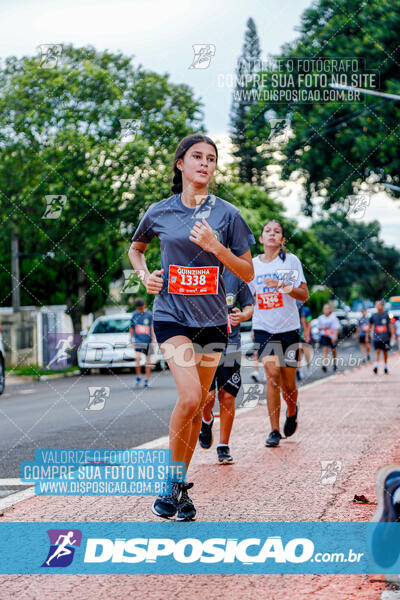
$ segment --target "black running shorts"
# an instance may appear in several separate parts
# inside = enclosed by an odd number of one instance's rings
[[[227,325],[204,327],[191,327],[174,322],[154,320],[153,325],[154,331],[158,344],[162,344],[172,337],[180,335],[184,336],[190,339],[195,347],[195,351],[200,353],[205,352],[210,353],[223,351],[227,344],[228,340],[228,336]]]
[[[374,342],[374,346],[375,350],[381,350],[390,351],[390,341],[375,340]]]
[[[210,387],[210,391],[217,389],[223,389],[236,398],[241,386],[241,380],[240,365],[241,353],[233,355],[222,355],[213,380]]]
[[[297,367],[299,359],[300,333],[299,329],[278,333],[270,333],[263,330],[254,330],[254,341],[257,351],[259,359],[271,355],[277,355],[279,358],[279,363],[281,367]]]

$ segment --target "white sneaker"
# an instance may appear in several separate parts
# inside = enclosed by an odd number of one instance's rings
[[[257,383],[260,383],[261,381],[260,376],[258,370],[254,370],[251,374],[251,378]]]

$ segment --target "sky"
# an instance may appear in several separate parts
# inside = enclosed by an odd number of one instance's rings
[[[282,44],[293,40],[299,35],[294,28],[299,25],[302,12],[311,5],[311,0],[203,0],[199,2],[185,2],[177,0],[0,0],[0,57],[38,54],[38,46],[42,44],[72,43],[77,46],[92,45],[99,50],[121,51],[125,54],[134,57],[133,62],[161,74],[169,74],[173,84],[185,83],[192,87],[196,98],[201,99],[204,105],[204,121],[209,135],[221,142],[222,157],[229,138],[229,117],[232,89],[229,83],[242,47],[246,21],[251,16],[255,21],[261,45],[263,60],[278,52]],[[373,197],[365,213],[365,220],[378,219],[382,226],[382,236],[386,243],[400,246],[400,200],[396,203],[383,193]],[[301,188],[291,185],[279,199],[284,203],[288,214],[304,225],[308,222],[300,214]],[[194,60],[194,44],[211,44],[216,50],[207,69],[190,68]]]

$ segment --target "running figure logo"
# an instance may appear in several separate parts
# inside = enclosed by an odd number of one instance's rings
[[[243,388],[244,392],[242,401],[241,405],[248,407],[254,407],[261,403],[264,395],[264,384],[255,384],[251,383],[249,384],[243,384]]]
[[[359,194],[357,195],[352,195],[348,196],[349,207],[348,211],[347,216],[356,219],[360,219],[364,217],[367,208],[370,204],[370,198],[368,194]]]
[[[121,293],[137,293],[139,290],[141,282],[144,278],[144,271],[138,276],[134,270],[130,269],[124,269],[123,272],[125,281],[121,289]]]
[[[320,483],[324,485],[334,484],[336,482],[338,474],[342,471],[342,461],[336,460],[330,460],[326,461],[322,460],[320,461],[321,467],[321,472]]]
[[[60,217],[63,209],[66,205],[67,197],[64,195],[45,195],[47,205],[45,212],[42,217],[42,219],[56,219]]]
[[[291,127],[291,120],[288,118],[269,118],[268,120],[271,130],[267,141],[273,142],[286,143],[288,140]]]
[[[68,338],[60,339],[57,344],[56,348],[57,352],[50,362],[48,363],[46,368],[49,369],[52,364],[62,361],[68,360],[74,348],[73,335],[68,336]]]
[[[110,397],[110,387],[95,387],[91,386],[87,388],[89,392],[89,397],[88,404],[85,410],[101,410],[104,408],[106,400]]]
[[[42,44],[38,46],[40,53],[40,68],[53,68],[57,66],[58,60],[62,53],[62,44]]]
[[[194,57],[192,63],[189,67],[189,69],[206,69],[210,66],[211,59],[215,54],[216,50],[216,46],[213,44],[193,44]]]
[[[46,560],[41,566],[44,567],[68,567],[72,562],[76,547],[80,547],[82,536],[82,532],[79,530],[56,529],[52,530],[46,530],[49,537],[50,547]]]

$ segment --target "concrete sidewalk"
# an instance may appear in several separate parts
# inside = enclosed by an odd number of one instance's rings
[[[400,353],[390,356],[390,375],[374,375],[370,364],[309,387],[300,392],[299,430],[290,440],[283,440],[279,448],[264,448],[264,441],[269,431],[265,405],[244,413],[236,419],[231,440],[231,451],[236,464],[222,467],[217,465],[215,446],[206,452],[197,447],[188,477],[196,483],[191,494],[196,506],[199,521],[369,521],[376,508],[375,504],[363,505],[353,503],[353,496],[363,494],[374,503],[376,471],[384,464],[400,462],[399,440],[400,420]],[[299,576],[258,575],[246,576],[143,576],[15,575],[0,577],[0,598],[50,598],[61,593],[71,599],[136,598],[223,599],[233,597],[237,600],[257,597],[270,600],[292,597],[300,600],[312,598],[349,600],[354,598],[377,599],[387,587],[380,576],[307,575]],[[5,510],[0,521],[152,521],[156,519],[150,510],[152,499],[147,497],[33,497]],[[338,475],[329,476],[326,464],[320,461],[332,461]],[[218,423],[215,427],[215,439],[218,440]]]

